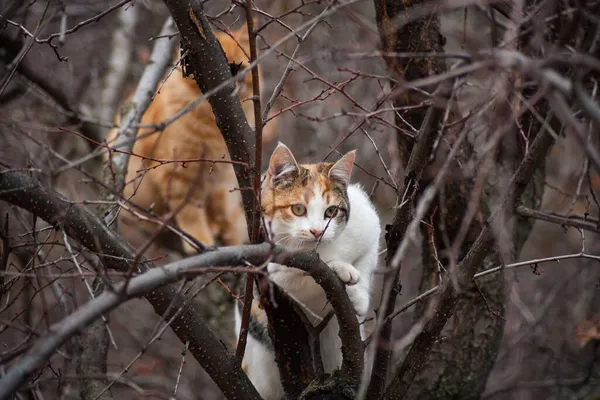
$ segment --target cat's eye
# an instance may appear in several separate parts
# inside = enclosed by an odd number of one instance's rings
[[[306,208],[304,205],[300,204],[295,204],[291,206],[292,213],[297,216],[302,216],[306,214]]]
[[[336,216],[338,212],[338,207],[336,206],[331,206],[326,209],[324,214],[325,218],[332,218]]]

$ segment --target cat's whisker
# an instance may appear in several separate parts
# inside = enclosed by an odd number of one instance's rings
[[[291,235],[287,235],[280,239],[275,242],[276,245],[284,245],[292,239],[293,239],[293,236]]]

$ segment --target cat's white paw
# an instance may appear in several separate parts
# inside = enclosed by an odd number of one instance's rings
[[[360,276],[360,272],[352,265],[344,261],[338,260],[334,260],[327,263],[330,268],[335,271],[338,276],[345,284],[350,285],[354,285],[359,282]]]
[[[355,285],[354,287],[349,287],[346,289],[350,300],[352,303],[356,313],[360,318],[366,316],[369,310],[369,294],[363,290],[359,290]]]

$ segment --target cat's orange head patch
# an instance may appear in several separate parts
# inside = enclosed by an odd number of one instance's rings
[[[267,223],[267,229],[275,240],[305,244],[320,241],[333,240],[342,230],[349,218],[350,208],[347,190],[355,157],[355,151],[350,152],[334,163],[298,164],[288,147],[280,143],[273,153],[263,184],[262,195],[262,205],[264,218]]]

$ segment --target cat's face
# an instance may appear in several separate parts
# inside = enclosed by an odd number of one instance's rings
[[[344,229],[348,221],[350,210],[347,189],[356,151],[349,152],[335,163],[324,163],[299,165],[289,149],[280,143],[273,153],[263,184],[262,197],[263,216],[270,236],[277,244],[292,248],[314,248],[319,242],[324,243],[334,240]]]

